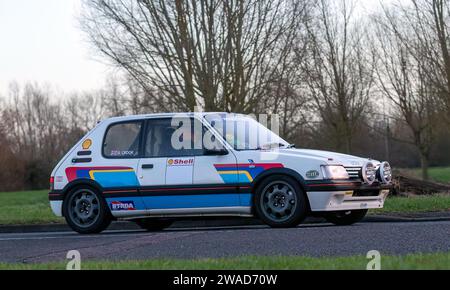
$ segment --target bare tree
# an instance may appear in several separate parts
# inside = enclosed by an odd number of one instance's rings
[[[443,0],[410,0],[406,2],[397,1],[393,6],[395,9],[395,14],[399,16],[398,24],[400,28],[408,27],[411,34],[417,42],[420,42],[420,46],[407,43],[407,37],[402,35],[405,49],[409,51],[412,55],[427,61],[427,65],[422,68],[425,75],[431,84],[442,101],[443,107],[447,113],[447,117],[450,117],[450,5],[449,1]],[[394,23],[390,23],[393,29],[397,29]],[[403,34],[400,31],[395,31],[399,35]]]
[[[11,83],[9,93],[10,95],[1,112],[3,143],[11,156],[12,160],[17,160],[19,165],[23,166],[24,184],[23,188],[41,189],[47,187],[48,177],[53,167],[59,158],[85,134],[87,130],[93,127],[98,120],[96,118],[100,103],[95,97],[88,94],[73,96],[64,105],[60,102],[54,101],[55,95],[49,86],[30,83],[21,86],[16,83]]]
[[[62,110],[64,110],[65,115],[64,117],[70,121],[67,125],[73,130],[79,130],[83,132],[86,132],[94,127],[101,120],[108,116],[105,111],[104,94],[103,90],[98,90],[96,91],[73,92],[63,101]],[[114,94],[114,87],[113,87],[109,96],[115,97]]]
[[[378,84],[382,92],[393,104],[395,117],[403,122],[409,130],[409,134],[399,134],[405,137],[402,141],[412,143],[419,151],[422,170],[422,178],[429,179],[428,169],[434,141],[439,130],[442,99],[439,98],[439,85],[429,76],[436,64],[435,59],[436,53],[430,42],[430,35],[421,18],[412,18],[419,13],[417,3],[413,1],[413,6],[392,6],[388,8],[384,7],[384,14],[374,17],[378,64],[377,68]]]
[[[308,48],[309,53],[301,67],[306,73],[305,81],[309,94],[313,101],[315,110],[332,134],[336,148],[352,153],[352,142],[356,128],[364,119],[364,113],[369,109],[369,100],[374,81],[374,61],[366,50],[361,23],[356,21],[353,16],[354,2],[345,0],[334,1],[328,0],[321,0],[317,2],[315,20],[308,28],[310,39]]]
[[[308,38],[307,23],[311,21],[311,13],[313,2],[305,4],[301,18],[295,22],[293,27],[285,32],[278,40],[277,44],[281,52],[277,64],[273,66],[273,72],[270,79],[265,87],[265,92],[256,105],[258,112],[270,112],[278,115],[280,123],[280,135],[289,140],[296,140],[298,134],[301,134],[302,130],[310,116],[309,100],[304,88],[304,84],[305,72],[298,67],[308,55],[307,49],[309,40]]]
[[[429,78],[438,89],[441,97],[445,105],[449,118],[450,116],[450,2],[446,0],[412,0],[416,16],[419,21],[417,21],[421,28],[420,33],[423,33],[422,38],[428,52],[425,56],[428,56],[427,60],[432,64],[426,67]],[[431,40],[425,41],[430,35],[426,30],[431,31]],[[436,47],[435,43],[439,43]],[[434,51],[437,47],[438,51]]]
[[[148,0],[133,1],[129,0],[95,0],[85,2],[85,12],[81,22],[94,46],[137,81],[159,107],[166,111],[181,110],[193,111],[197,105],[208,111],[225,111],[252,112],[266,91],[268,85],[286,51],[279,43],[280,37],[293,29],[302,18],[308,0],[295,1],[269,0],[242,0],[232,1],[218,0],[186,1],[176,0],[170,1]]]

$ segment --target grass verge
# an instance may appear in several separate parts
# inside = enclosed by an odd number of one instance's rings
[[[84,270],[365,270],[369,261],[366,257],[361,256],[328,258],[292,257],[243,257],[237,258],[215,259],[183,260],[148,260],[140,261],[96,262],[92,261],[82,262],[81,267]],[[427,270],[450,269],[450,253],[438,253],[434,254],[413,254],[405,256],[381,256],[381,267],[385,270]],[[65,270],[65,264],[61,263],[53,263],[49,264],[0,264],[0,270]]]
[[[25,191],[23,192],[18,192],[0,193],[0,225],[13,225],[36,224],[61,223],[63,219],[56,217],[52,212],[49,205],[48,195],[48,191]]]
[[[429,168],[429,176],[431,180],[442,183],[450,183],[450,167],[431,167],[433,168]],[[417,169],[402,169],[400,170],[404,172],[407,174],[420,179],[422,175],[421,169]]]
[[[389,197],[386,201],[384,209],[374,210],[370,212],[374,214],[405,213],[403,214],[412,213],[431,212],[435,212],[450,211],[450,195],[435,195],[431,196],[426,196],[404,197]]]

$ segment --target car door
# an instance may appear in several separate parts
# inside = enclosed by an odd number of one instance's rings
[[[193,153],[189,149],[182,149],[174,148],[172,142],[172,138],[179,128],[179,125],[173,125],[173,118],[160,118],[158,119],[148,119],[146,123],[146,132],[144,135],[144,156],[139,162],[138,170],[141,187],[140,192],[146,206],[148,210],[159,211],[183,207],[185,205],[183,197],[187,187],[192,186],[192,179],[194,160]]]
[[[195,135],[195,140],[203,145],[203,149],[202,153],[195,157],[193,184],[200,189],[205,200],[205,206],[213,208],[228,208],[239,207],[243,205],[240,198],[239,173],[237,169],[237,160],[232,150],[223,142],[221,137],[216,135],[204,120],[195,118],[194,121],[194,127],[197,128]]]
[[[165,143],[170,125],[170,118],[163,118],[161,119],[150,119],[146,120],[143,138],[144,142],[143,157],[139,160],[138,167],[138,176],[140,184],[140,192],[147,210],[155,208],[156,199],[160,198],[162,193],[166,191],[166,169],[170,153],[166,151],[167,147]]]
[[[147,132],[145,136],[145,157],[140,161],[139,168],[141,183],[141,194],[148,210],[154,214],[168,214],[172,213],[191,214],[203,214],[214,208],[240,206],[240,200],[236,184],[236,177],[232,176],[236,167],[236,160],[232,153],[225,156],[217,155],[205,156],[202,144],[197,142],[203,135],[202,123],[191,117],[180,116],[171,118],[152,120],[147,121]],[[215,165],[224,169],[228,166],[228,174],[220,175]]]

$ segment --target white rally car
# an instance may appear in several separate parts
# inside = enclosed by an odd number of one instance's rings
[[[191,113],[187,114],[160,114],[112,118],[101,122],[64,156],[52,173],[49,197],[52,210],[58,216],[64,216],[71,228],[80,233],[97,233],[106,229],[112,220],[123,219],[135,222],[143,228],[150,230],[158,230],[169,226],[174,220],[187,217],[228,216],[257,217],[272,227],[295,227],[309,215],[323,215],[328,221],[338,225],[349,225],[361,220],[369,209],[382,208],[391,188],[392,175],[389,163],[324,151],[296,149],[264,126],[248,116],[222,113]]]

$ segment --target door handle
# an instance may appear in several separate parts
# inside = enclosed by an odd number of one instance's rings
[[[142,167],[142,169],[153,169],[154,167],[154,165],[152,164],[143,164]]]

